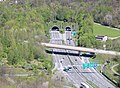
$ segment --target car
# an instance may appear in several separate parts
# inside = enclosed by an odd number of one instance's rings
[[[89,87],[86,83],[82,82],[81,81],[81,85],[80,88],[89,88]]]
[[[68,65],[68,69],[72,69],[72,66]]]
[[[60,62],[61,64],[63,61],[63,59],[61,59]]]
[[[63,69],[63,71],[68,72],[69,69],[66,65]]]
[[[67,72],[72,70],[72,66],[68,65],[69,66],[65,66],[63,69],[63,71],[66,71]]]
[[[62,60],[60,60],[60,63],[62,63]]]
[[[67,38],[67,40],[72,40],[72,38]]]
[[[77,69],[77,67],[75,66],[72,67],[75,69]]]

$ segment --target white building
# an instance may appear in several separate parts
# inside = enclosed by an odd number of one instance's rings
[[[97,37],[96,35],[96,40],[101,40],[99,41],[106,42],[108,40],[108,36],[105,36],[101,35],[103,36],[99,35]]]

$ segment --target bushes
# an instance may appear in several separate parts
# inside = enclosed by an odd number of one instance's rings
[[[45,25],[48,20],[50,20],[51,14],[50,10],[48,9],[46,9],[49,8],[46,4],[44,10],[42,6],[40,7],[31,7],[29,3],[22,4],[18,4],[8,5],[5,1],[4,3],[0,3],[0,22],[1,20],[0,27],[1,31],[0,32],[0,60],[3,58],[7,58],[8,62],[9,65],[20,66],[25,66],[26,69],[31,69],[31,68],[28,62],[30,62],[34,60],[43,59],[43,60],[48,57],[47,56],[42,46],[38,46],[37,44],[41,42],[47,41],[47,39],[45,35],[45,30],[46,32],[45,26],[48,26],[46,25]],[[33,68],[35,68],[34,65]],[[36,37],[37,35],[37,39]]]

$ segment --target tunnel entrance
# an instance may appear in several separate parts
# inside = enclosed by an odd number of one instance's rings
[[[53,26],[51,29],[51,31],[59,31],[59,28],[57,26]]]
[[[69,27],[66,27],[65,30],[67,31],[71,31],[73,30]]]

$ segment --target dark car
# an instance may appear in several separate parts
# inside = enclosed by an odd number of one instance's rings
[[[75,66],[72,67],[75,69],[77,69],[77,67]]]

